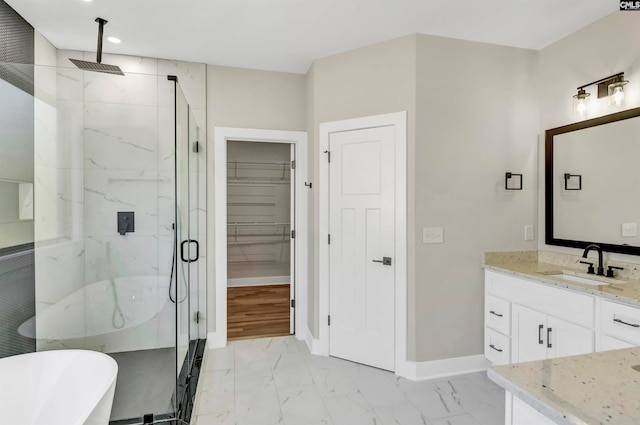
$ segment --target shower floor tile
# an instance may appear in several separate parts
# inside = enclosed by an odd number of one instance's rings
[[[173,348],[156,349],[108,354],[118,362],[118,375],[111,417],[111,421],[116,421],[141,417],[146,413],[162,414],[172,412],[172,400],[176,379],[175,352]]]

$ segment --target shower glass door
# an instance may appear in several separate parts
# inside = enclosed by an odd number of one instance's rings
[[[176,322],[176,336],[177,356],[176,360],[177,382],[177,396],[178,412],[186,391],[189,371],[189,343],[190,339],[189,302],[190,267],[188,262],[190,258],[190,246],[189,239],[190,231],[189,208],[189,160],[187,148],[189,141],[189,131],[188,104],[180,86],[176,83],[176,135],[175,156],[176,200],[176,250],[177,254],[175,260]]]
[[[177,233],[176,246],[178,255],[176,259],[177,353],[177,416],[185,420],[185,412],[189,411],[195,392],[193,369],[198,350],[198,342],[200,335],[200,314],[198,310],[200,290],[199,268],[200,246],[199,236],[200,192],[200,148],[199,141],[201,132],[193,113],[186,101],[178,83],[176,89],[176,202]]]

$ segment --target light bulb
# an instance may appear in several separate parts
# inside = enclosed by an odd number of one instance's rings
[[[612,107],[617,108],[621,107],[625,105],[625,99],[624,86],[629,82],[625,80],[621,80],[611,84],[608,87],[609,101],[609,105]]]
[[[583,98],[578,101],[577,108],[578,113],[583,114],[586,112],[586,104]]]
[[[621,106],[624,102],[624,92],[622,87],[616,87],[614,90],[614,95],[613,93],[614,101],[616,106]]]

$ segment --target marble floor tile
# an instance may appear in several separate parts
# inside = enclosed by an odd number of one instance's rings
[[[391,380],[383,376],[371,377],[362,378],[356,381],[357,386],[359,391],[373,408],[378,407],[396,405],[409,402],[405,395],[395,386]]]
[[[193,415],[195,425],[448,425],[504,425],[504,391],[488,379],[485,372],[480,372],[440,379],[416,382],[397,377],[393,373],[336,358],[311,355],[304,341],[298,341],[293,337],[279,337],[230,342],[226,348],[209,350],[206,354]]]
[[[203,371],[233,369],[235,365],[235,351],[232,349],[223,348],[221,349],[213,349],[208,352],[202,369]]]
[[[323,399],[329,413],[335,425],[371,425],[376,423],[376,416],[364,397],[360,394],[351,394],[351,395],[328,397]]]
[[[354,381],[349,377],[341,367],[309,367],[309,369],[313,382],[319,391],[322,397],[327,397],[341,395],[353,394],[358,392],[358,387]]]
[[[237,425],[260,425],[281,423],[283,420],[278,395],[275,388],[270,390],[260,390],[254,391],[236,392],[235,402],[235,417]]]
[[[212,414],[208,414],[195,416],[195,419],[192,419],[192,423],[195,425],[235,425],[235,419],[233,410],[229,410],[225,411],[220,411]]]
[[[374,409],[374,411],[381,423],[381,425],[431,425],[423,414],[413,404],[407,402],[407,403],[397,405],[381,407]]]
[[[291,387],[278,390],[283,417],[286,425],[332,425],[333,423],[326,408],[318,390],[314,385],[300,387]]]
[[[453,416],[439,419],[435,419],[431,421],[431,425],[479,425],[479,423],[471,416],[467,414],[463,414],[461,415]]]

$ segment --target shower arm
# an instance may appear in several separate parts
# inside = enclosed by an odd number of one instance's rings
[[[97,57],[96,61],[99,65],[101,62],[102,57],[103,39],[103,32],[104,26],[108,21],[102,18],[97,17],[95,21],[98,22],[99,26],[98,32]]]

